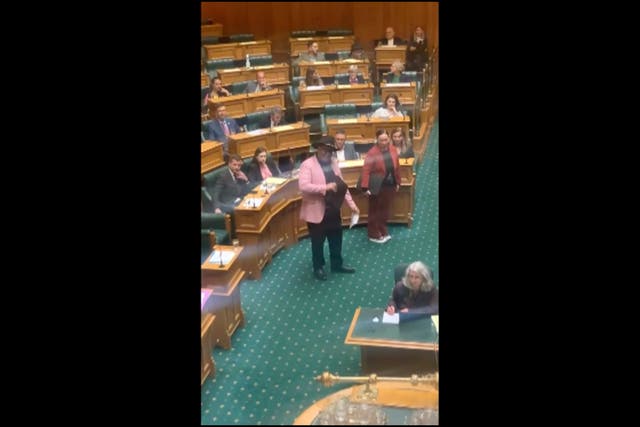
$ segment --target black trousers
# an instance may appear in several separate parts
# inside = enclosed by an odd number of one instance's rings
[[[342,249],[342,228],[340,215],[340,211],[332,207],[328,207],[321,223],[317,224],[307,222],[308,227],[311,239],[312,251],[312,259],[314,271],[325,265],[324,252],[324,245],[325,237],[328,241],[331,267],[333,269],[342,267],[343,261],[341,253]]]

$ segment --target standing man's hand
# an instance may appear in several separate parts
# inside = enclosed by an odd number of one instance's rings
[[[333,183],[326,184],[326,188],[325,190],[326,192],[330,191],[337,192],[337,185],[335,182],[331,182]]]

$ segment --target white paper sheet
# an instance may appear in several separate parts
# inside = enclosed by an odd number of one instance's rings
[[[234,251],[227,251],[215,250],[211,255],[209,259],[209,262],[213,264],[220,264],[222,258],[222,264],[225,265],[229,263],[235,254]]]
[[[390,315],[385,311],[383,315],[382,323],[395,324],[399,324],[400,319],[399,314],[400,313],[396,313],[392,315]]]
[[[350,227],[348,228],[351,228],[358,223],[359,218],[359,214],[357,213],[353,213],[351,217]]]

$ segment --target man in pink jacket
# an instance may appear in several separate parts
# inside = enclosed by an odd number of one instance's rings
[[[340,208],[345,198],[353,213],[359,213],[359,209],[354,202],[342,177],[337,160],[332,159],[332,153],[336,150],[334,138],[330,136],[324,136],[320,141],[313,144],[317,151],[315,155],[307,159],[301,164],[299,176],[299,185],[302,195],[302,202],[300,218],[307,222],[312,244],[312,256],[314,276],[320,280],[327,280],[327,276],[324,270],[324,242],[326,237],[329,243],[330,260],[332,272],[343,273],[355,273],[355,269],[343,264],[342,251],[342,228]]]

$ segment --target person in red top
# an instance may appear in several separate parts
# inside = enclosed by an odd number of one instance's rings
[[[390,137],[385,129],[379,129],[376,133],[377,143],[367,152],[361,176],[361,189],[369,199],[369,207],[367,228],[369,240],[375,243],[386,243],[391,237],[388,232],[386,223],[390,216],[391,207],[395,193],[399,191],[401,180],[399,172],[399,159],[397,149],[389,150]]]

